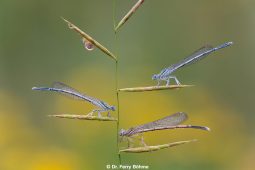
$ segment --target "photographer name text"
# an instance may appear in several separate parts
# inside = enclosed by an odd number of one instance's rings
[[[128,170],[137,170],[141,169],[144,170],[148,170],[149,168],[149,166],[147,165],[121,165],[123,164],[119,165],[115,165],[114,164],[110,165],[106,165],[106,169],[113,169]]]

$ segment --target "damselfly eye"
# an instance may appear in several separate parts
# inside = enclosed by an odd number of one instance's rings
[[[84,38],[82,40],[85,48],[86,50],[91,51],[94,49],[94,45],[89,41]]]

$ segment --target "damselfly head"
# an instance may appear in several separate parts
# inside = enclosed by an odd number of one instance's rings
[[[152,80],[157,80],[158,79],[158,75],[156,74],[155,73],[152,77]]]
[[[113,112],[114,111],[116,110],[115,106],[110,106],[110,108]]]
[[[125,132],[125,130],[124,129],[120,129],[119,134],[120,136],[124,136]]]
[[[82,41],[85,49],[89,51],[92,51],[94,48],[94,44],[91,43],[91,42],[84,38],[82,38]]]

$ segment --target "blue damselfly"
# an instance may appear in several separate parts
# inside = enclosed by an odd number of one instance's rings
[[[158,74],[153,75],[152,78],[153,80],[157,80],[158,82],[157,86],[159,86],[161,80],[167,81],[166,86],[168,86],[170,82],[170,79],[174,79],[177,85],[179,85],[181,84],[177,78],[176,77],[176,76],[171,75],[173,72],[182,67],[188,65],[192,64],[204,58],[211,53],[218,50],[229,46],[233,44],[233,42],[229,42],[225,43],[216,47],[213,47],[209,45],[207,45],[199,49],[189,56],[183,60],[177,63],[172,65],[169,67],[164,69]]]
[[[158,130],[170,129],[185,128],[190,128],[204,130],[209,131],[211,130],[207,127],[203,126],[185,125],[179,125],[183,122],[188,119],[188,117],[186,113],[182,112],[178,112],[174,114],[173,114],[158,120],[148,123],[133,127],[127,130],[121,129],[119,133],[120,136],[123,137],[127,137],[128,143],[131,141],[130,137],[132,137],[134,135],[140,134],[146,132]],[[145,145],[142,135],[141,138],[141,143]]]
[[[89,113],[89,115],[91,115],[95,112],[97,112],[99,117],[101,116],[100,112],[108,112],[108,116],[110,116],[110,112],[108,111],[115,111],[115,107],[113,106],[108,105],[107,103],[103,101],[87,95],[81,93],[75,89],[63,83],[59,82],[54,82],[56,83],[53,83],[52,87],[33,87],[32,90],[47,91],[53,91],[64,95],[72,98],[81,100],[86,101],[87,101],[100,108],[101,109],[96,109]]]

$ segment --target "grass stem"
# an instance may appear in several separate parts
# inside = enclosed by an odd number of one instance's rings
[[[120,118],[119,120],[120,116],[120,108],[119,99],[118,82],[119,84],[118,79],[118,60],[116,60],[115,65],[115,88],[117,104],[117,118],[118,120],[116,122],[116,127],[117,125],[116,129],[117,133],[116,131],[116,144],[117,142],[116,146],[117,152],[116,152],[118,155],[118,162],[120,166],[121,164],[121,156],[119,152],[120,148],[119,143],[119,130]],[[117,50],[117,36],[116,32],[117,33],[115,29],[116,23],[116,6],[117,1],[115,0],[113,0],[113,27],[115,39],[115,47]]]

